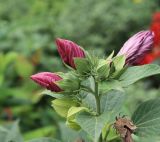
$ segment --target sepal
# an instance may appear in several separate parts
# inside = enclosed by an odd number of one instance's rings
[[[107,63],[107,61],[102,59],[100,59],[99,62],[97,69],[99,79],[100,78],[105,79],[109,76],[110,70],[110,63]]]
[[[63,92],[73,93],[78,91],[80,87],[80,80],[79,79],[74,72],[69,72],[65,74],[61,74],[61,76],[63,79],[64,80],[57,81],[56,84],[61,88],[65,91]]]

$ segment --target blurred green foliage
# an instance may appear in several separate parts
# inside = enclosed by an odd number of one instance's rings
[[[40,95],[41,90],[28,78],[34,73],[42,71],[49,71],[53,72],[57,71],[64,70],[63,64],[60,60],[54,41],[57,37],[69,39],[76,42],[88,50],[93,50],[99,55],[109,54],[113,49],[117,52],[130,35],[140,30],[147,29],[150,24],[151,16],[155,11],[159,10],[160,4],[160,0],[114,0],[110,1],[103,0],[99,1],[95,0],[78,0],[80,1],[71,0],[0,0],[0,81],[0,120],[1,124],[5,124],[9,121],[20,119],[20,128],[26,140],[39,137],[47,136],[60,137],[64,140],[65,135],[64,128],[59,121],[59,116],[56,115],[50,106],[51,98]],[[157,87],[158,79],[151,78],[143,83],[138,84],[128,89],[128,94],[124,111],[127,114],[131,113],[139,102],[145,99],[159,96],[159,90],[153,87]],[[74,139],[78,136],[71,132],[74,136],[70,141]],[[69,133],[71,131],[65,130]]]

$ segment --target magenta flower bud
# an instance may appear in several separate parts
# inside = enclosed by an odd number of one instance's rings
[[[62,78],[58,75],[54,73],[48,72],[40,72],[42,73],[38,73],[36,74],[31,76],[31,79],[40,85],[48,89],[49,90],[53,91],[54,92],[60,92],[63,90],[57,86],[55,82],[61,80]]]
[[[74,68],[75,68],[74,59],[74,58],[78,57],[76,58],[83,58],[85,57],[85,53],[84,52],[80,47],[80,46],[75,43],[71,41],[58,38],[57,40],[56,38],[56,42],[58,50],[58,51],[61,57],[64,62],[65,63],[70,66]]]
[[[125,55],[126,59],[126,64],[129,65],[139,65],[139,63],[147,53],[151,50],[153,43],[154,34],[150,31],[141,31],[134,35],[127,41],[125,43],[117,55]]]

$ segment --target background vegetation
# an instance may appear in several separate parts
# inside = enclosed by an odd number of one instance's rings
[[[17,121],[11,127],[5,126],[12,122],[19,119],[20,129],[24,139],[27,140],[38,137],[49,136],[61,139],[65,141],[67,136],[71,135],[68,141],[72,141],[78,138],[74,131],[68,130],[61,119],[55,113],[50,106],[51,98],[47,96],[40,95],[42,90],[29,79],[30,75],[38,72],[45,71],[56,72],[54,71],[65,70],[57,52],[54,42],[55,38],[59,37],[69,39],[74,41],[88,50],[93,51],[100,56],[107,55],[113,50],[118,51],[129,36],[141,30],[149,28],[152,14],[156,11],[160,10],[160,0],[103,0],[99,1],[95,0],[24,0],[0,0],[0,81],[0,125],[7,127],[9,131],[13,131],[17,130]],[[131,113],[136,105],[142,101],[160,96],[159,90],[160,78],[156,77],[152,77],[144,81],[139,82],[134,86],[127,89],[128,93],[124,110],[126,114]],[[4,138],[3,134],[0,139]],[[154,62],[159,64],[159,61]]]

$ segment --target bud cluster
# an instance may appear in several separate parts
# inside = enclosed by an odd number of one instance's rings
[[[105,59],[100,59],[90,54],[81,47],[75,43],[71,41],[60,38],[56,39],[56,43],[58,51],[63,62],[70,70],[70,71],[66,73],[58,72],[54,73],[48,72],[42,72],[31,76],[31,79],[43,87],[57,94],[59,97],[56,96],[52,103],[52,105],[57,112],[57,113],[66,118],[66,124],[70,127],[77,130],[81,128],[76,122],[75,115],[83,111],[91,113],[93,115],[100,115],[102,110],[101,111],[100,99],[103,94],[107,91],[106,85],[105,85],[107,81],[113,81],[118,80],[121,75],[125,70],[129,66],[135,65],[139,65],[138,62],[143,59],[143,58],[151,48],[153,43],[153,39],[154,35],[151,31],[141,31],[130,38],[123,46],[117,55],[113,58],[113,53]],[[95,100],[96,108],[92,106],[87,106],[85,101],[83,99],[88,97],[88,95],[90,100]]]
[[[145,55],[149,50],[150,52],[153,42],[153,38],[154,36],[152,32],[150,31],[141,31],[130,38],[123,46],[117,55],[117,56],[124,55],[126,59],[125,62],[126,65],[138,65],[138,63]],[[58,51],[61,57],[63,62],[69,66],[76,70],[75,62],[77,61],[78,63],[76,64],[81,64],[81,66],[85,65],[85,69],[87,69],[90,63],[89,64],[89,60],[85,59],[80,60],[79,58],[86,58],[85,52],[80,46],[75,43],[71,41],[58,38],[56,41]],[[31,76],[32,81],[33,80],[40,85],[54,92],[60,92],[63,90],[55,83],[58,81],[64,79],[57,73],[43,72]],[[107,75],[107,67],[109,64],[107,66],[107,62],[109,62],[109,60],[103,60],[103,59],[98,62],[100,62],[98,70],[104,70]],[[79,62],[77,60],[75,61],[76,58],[78,58]],[[103,66],[104,64],[105,66],[105,67]]]

